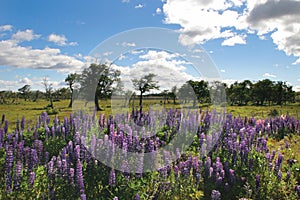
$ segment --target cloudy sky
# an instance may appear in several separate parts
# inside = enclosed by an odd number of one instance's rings
[[[0,7],[0,90],[16,90],[26,84],[30,84],[33,89],[42,89],[40,82],[46,75],[56,88],[65,86],[64,79],[68,73],[78,71],[84,68],[91,60],[90,54],[97,45],[116,34],[136,28],[151,27],[160,27],[178,31],[178,42],[182,45],[201,45],[215,64],[223,81],[229,83],[246,79],[253,81],[268,78],[275,81],[285,81],[294,86],[295,90],[300,91],[300,0],[294,0],[135,0],[92,0],[88,1],[70,0],[59,1],[55,0],[43,1],[1,0]],[[121,55],[116,62],[116,67],[121,67],[124,74],[138,74],[140,69],[146,71],[150,68],[156,68],[163,70],[156,73],[165,73],[170,78],[173,72],[178,73],[177,77],[188,79],[192,76],[197,77],[197,74],[188,74],[186,70],[189,62],[167,51],[160,51],[152,49],[136,56]],[[126,47],[134,47],[138,44],[134,41],[125,41],[119,45]],[[154,38],[159,42],[160,37]],[[107,51],[107,55],[114,52]],[[125,59],[131,58],[130,62]]]

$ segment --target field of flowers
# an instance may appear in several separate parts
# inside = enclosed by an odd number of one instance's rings
[[[300,144],[299,138],[300,120],[288,115],[262,119],[256,119],[252,117],[234,117],[230,114],[224,112],[208,111],[200,111],[184,114],[177,110],[170,109],[153,113],[141,113],[137,111],[122,116],[88,115],[78,112],[64,118],[50,117],[44,113],[33,123],[23,118],[15,124],[10,124],[3,113],[0,124],[0,199],[136,199],[283,199],[300,199],[300,173],[299,152],[292,151]],[[120,169],[113,169],[99,161],[112,159],[111,152],[118,148],[122,149],[126,157],[126,152],[149,153],[164,147],[172,141],[176,134],[180,134],[182,130],[186,131],[193,141],[186,151],[178,154],[176,160],[152,172],[143,170],[150,163],[146,160],[141,159],[134,165],[138,170],[134,173],[130,173],[132,164],[119,160]],[[152,133],[138,133],[144,131],[133,124],[141,125],[150,124]],[[271,141],[284,141],[284,147],[273,149],[269,145]],[[169,160],[173,155],[166,153],[162,158],[154,158],[155,162]],[[152,118],[154,114],[162,116],[162,120],[156,121]],[[197,122],[197,130],[193,131],[189,126]]]

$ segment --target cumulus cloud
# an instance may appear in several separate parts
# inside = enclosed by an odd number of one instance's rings
[[[134,47],[137,45],[133,42],[123,42],[122,45],[124,47]]]
[[[160,90],[169,89],[176,85],[180,87],[184,83],[189,80],[199,79],[199,77],[195,77],[195,74],[188,73],[190,66],[188,62],[182,59],[179,55],[170,53],[165,51],[157,50],[150,50],[139,53],[141,54],[134,54],[137,58],[136,62],[129,66],[123,66],[115,64],[112,67],[121,71],[121,77],[125,87],[125,89],[129,89],[132,90],[133,88],[131,81],[133,79],[138,79],[145,75],[149,74],[150,72],[156,74],[155,80],[159,81]]]
[[[15,40],[2,40],[0,43],[0,65],[5,66],[10,66],[20,68],[46,69],[55,69],[58,71],[70,71],[77,70],[83,67],[84,63],[74,57],[69,56],[61,53],[60,49],[52,48],[47,47],[43,49],[34,49],[29,46],[22,46],[18,44]],[[27,37],[17,37],[20,39],[22,38],[23,40]]]
[[[0,91],[3,90],[12,90],[17,91],[18,88],[20,88],[25,85],[31,85],[31,86],[35,84],[32,80],[27,77],[23,77],[25,78],[22,78],[18,80],[1,80],[0,78]]]
[[[213,1],[205,0],[201,1],[197,0],[165,0],[163,7],[163,11],[165,15],[165,23],[170,24],[179,24],[181,27],[180,31],[181,33],[179,40],[183,45],[191,45],[195,43],[201,44],[207,41],[217,39],[223,39],[222,45],[232,46],[238,44],[246,44],[246,37],[250,34],[256,34],[259,38],[264,40],[270,37],[277,46],[278,49],[283,51],[288,55],[292,55],[299,58],[293,64],[300,64],[300,23],[299,19],[300,15],[300,1],[296,0],[223,0]]]
[[[18,42],[27,41],[32,41],[32,40],[40,38],[40,35],[36,34],[34,34],[33,30],[28,29],[24,31],[16,31],[18,32],[12,35],[12,39]]]
[[[233,46],[237,44],[246,44],[246,39],[245,41],[246,35],[236,35],[234,36],[224,40],[221,45],[224,46]]]
[[[144,7],[144,5],[143,4],[139,4],[135,6],[136,9],[140,9]]]
[[[0,32],[9,31],[10,31],[14,28],[13,27],[12,25],[4,25],[0,26]]]
[[[276,78],[276,75],[274,75],[269,73],[265,73],[264,75],[263,73],[263,77],[270,78]]]
[[[300,92],[300,85],[295,85],[297,86],[293,86],[293,90],[297,92]]]
[[[122,0],[122,3],[129,3],[131,1],[129,0]]]
[[[156,14],[161,14],[162,11],[161,8],[157,8],[156,10]]]
[[[78,44],[75,42],[68,42],[68,40],[64,35],[50,34],[48,37],[48,41],[51,42],[52,42],[59,46],[74,46]]]

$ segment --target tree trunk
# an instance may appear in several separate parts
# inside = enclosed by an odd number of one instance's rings
[[[99,101],[98,96],[99,95],[95,94],[94,103],[95,103],[95,107],[97,111],[102,111],[102,110],[99,105],[99,103],[98,99]]]
[[[73,90],[71,90],[71,93],[70,102],[68,106],[70,109],[72,107],[73,101]]]
[[[142,113],[142,95],[143,93],[141,91],[139,99],[140,113]]]

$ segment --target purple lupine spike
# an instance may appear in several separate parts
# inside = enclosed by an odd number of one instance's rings
[[[213,167],[210,167],[209,170],[209,177],[211,178],[213,175],[213,171],[214,173]]]
[[[300,197],[300,185],[296,185],[298,186],[295,186],[295,190],[298,196],[299,199]]]
[[[75,148],[75,158],[76,160],[80,159],[80,145],[76,145]]]
[[[287,183],[289,181],[291,176],[291,172],[289,171],[288,170],[285,180]]]
[[[134,200],[140,200],[140,196],[138,192],[134,198]]]
[[[35,180],[35,172],[30,172],[29,177],[29,183],[30,187],[33,187]]]
[[[230,169],[229,172],[229,180],[232,185],[235,181],[235,171],[232,169]]]
[[[115,170],[113,169],[111,169],[109,179],[109,185],[111,186],[115,186],[116,181],[116,177]]]
[[[221,198],[221,193],[220,192],[216,190],[212,190],[211,197],[212,200],[220,200]]]
[[[37,165],[38,161],[39,162],[36,150],[35,149],[31,149],[31,156],[32,164],[33,166]]]
[[[6,173],[10,173],[12,169],[14,160],[13,153],[13,146],[11,145],[10,144],[7,148],[6,152],[6,156],[5,169]]]
[[[86,194],[81,194],[80,196],[80,200],[86,200]]]
[[[48,174],[49,176],[52,175],[53,171],[54,162],[52,158],[48,163],[47,165],[48,169]]]
[[[76,184],[79,189],[81,194],[84,194],[85,189],[84,188],[84,182],[83,178],[82,165],[79,159],[78,158],[76,165]]]
[[[115,196],[113,199],[114,200],[118,200],[118,197]]]
[[[205,171],[207,176],[209,173],[209,172],[211,165],[211,158],[209,157],[207,157],[205,164]]]
[[[6,119],[5,121],[4,124],[5,122],[4,126],[4,130],[5,134],[7,134],[8,128],[8,121]]]
[[[217,179],[216,182],[219,188],[222,184],[223,178],[222,177],[217,175]]]
[[[256,191],[259,192],[260,186],[260,176],[258,173],[256,176]]]
[[[72,186],[74,183],[74,168],[70,168],[69,179]]]
[[[19,159],[16,164],[15,170],[14,183],[14,189],[19,189],[21,182],[21,175],[22,167],[22,163]]]
[[[282,178],[282,173],[280,169],[277,175],[277,178],[279,182]]]
[[[4,130],[5,129],[0,128],[0,150],[2,148],[4,139],[4,133],[5,135]]]
[[[175,179],[177,182],[178,178],[179,169],[177,165],[175,165],[174,168],[174,173]]]

